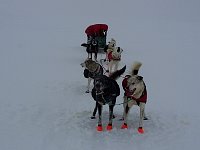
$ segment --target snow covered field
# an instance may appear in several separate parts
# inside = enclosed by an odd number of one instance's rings
[[[127,0],[116,2],[112,0],[33,0],[0,0],[0,150],[99,150],[118,150],[127,149],[144,150],[148,149],[155,150],[194,150],[199,148],[200,122],[199,99],[198,95],[200,82],[199,78],[200,74],[199,65],[200,47],[199,43],[200,39],[200,0]],[[91,113],[95,104],[90,95],[85,93],[87,81],[83,76],[83,68],[79,65],[88,56],[84,48],[79,45],[87,40],[84,31],[87,26],[96,23],[106,23],[109,27],[107,39],[115,38],[118,46],[124,48],[121,65],[127,64],[127,73],[133,62],[137,60],[143,63],[140,72],[146,82],[148,93],[148,102],[146,106],[146,113],[150,120],[144,122],[145,134],[139,135],[136,129],[139,121],[138,108],[131,109],[129,120],[129,130],[120,130],[122,122],[118,121],[123,111],[122,105],[117,105],[114,110],[117,117],[113,122],[114,129],[110,132],[105,131],[101,133],[96,132],[96,127],[97,120],[90,120]],[[108,107],[104,106],[103,121],[107,125]],[[121,94],[116,102],[121,104],[123,91],[121,87]],[[104,58],[104,54],[99,54],[98,58]],[[121,85],[121,77],[117,82]]]

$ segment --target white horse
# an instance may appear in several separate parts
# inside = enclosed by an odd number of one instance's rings
[[[114,72],[118,69],[119,63],[121,60],[121,54],[123,51],[123,49],[119,47],[114,47],[116,48],[112,48],[114,49],[108,53],[108,58],[109,62],[108,63],[108,70],[109,74],[113,73]]]
[[[131,73],[131,75],[127,75],[122,82],[122,85],[125,92],[124,97],[124,111],[123,116],[124,122],[121,128],[124,129],[128,128],[127,119],[129,112],[129,111],[133,105],[136,105],[140,107],[140,118],[138,130],[139,133],[144,133],[143,123],[143,119],[144,120],[148,119],[145,116],[145,107],[147,100],[147,93],[146,86],[143,80],[143,77],[138,75],[139,68],[141,67],[142,63],[138,62],[137,62],[135,63],[134,64]]]

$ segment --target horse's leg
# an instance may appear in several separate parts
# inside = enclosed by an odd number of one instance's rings
[[[145,103],[140,102],[139,106],[140,108],[140,118],[139,127],[143,127],[143,121],[145,113],[144,114],[145,108]]]
[[[89,51],[88,53],[88,60],[89,58]]]
[[[97,61],[97,52],[93,53],[95,54],[94,59],[95,57],[95,61]]]
[[[124,111],[124,123],[127,124],[128,113],[129,113],[130,108],[127,104]]]
[[[98,123],[98,127],[101,127],[102,129],[102,108],[103,106],[97,102],[98,116],[99,114]]]
[[[110,74],[112,73],[113,62],[111,59],[108,65],[109,70],[108,68],[109,71],[109,75]]]
[[[128,101],[126,96],[124,96],[123,106],[124,110],[125,110],[127,105],[128,105]],[[125,111],[124,112],[123,110],[123,115],[121,119],[119,120],[124,120]]]
[[[127,121],[128,116],[130,108],[131,108],[134,103],[132,103],[128,102],[128,100],[126,96],[124,96],[124,109],[123,118],[124,122],[122,126],[120,127],[123,129],[128,128]]]
[[[106,62],[108,59],[108,53],[106,51],[105,56],[104,62]]]
[[[113,113],[114,105],[109,105],[109,122],[107,126],[107,130],[111,130],[112,129],[112,125]]]
[[[109,110],[109,122],[107,126],[107,130],[112,130],[112,121],[114,118],[113,112],[116,101],[116,99],[117,97],[112,96],[110,97]]]
[[[114,71],[116,71],[118,69],[119,61],[115,61]]]
[[[88,82],[87,89],[86,93],[89,93],[90,83],[91,85],[92,78],[88,77]]]
[[[96,129],[98,130],[96,131],[102,131],[103,130],[102,123],[102,110],[103,106],[97,102],[98,115],[99,115],[98,125]]]
[[[113,71],[114,73],[117,69],[116,65],[116,61],[114,61],[113,64]]]
[[[93,53],[91,51],[91,60],[93,60]]]
[[[98,102],[96,102],[95,107],[93,111],[93,113],[91,117],[91,119],[95,119],[96,114],[97,110]]]
[[[109,108],[109,125],[112,125],[113,113],[114,105],[110,105]]]
[[[142,134],[143,133],[144,133],[143,125],[144,113],[145,107],[145,103],[140,102],[139,106],[140,108],[140,118],[139,125],[138,132]]]
[[[96,46],[95,49],[94,53],[95,55],[95,61],[97,61],[97,56],[99,49],[98,51],[98,46]]]
[[[127,123],[127,119],[130,108],[127,104],[124,110],[123,118],[124,122],[121,127],[121,129],[127,129],[128,127]]]

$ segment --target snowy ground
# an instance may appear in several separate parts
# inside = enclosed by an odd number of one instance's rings
[[[198,91],[200,83],[199,58],[200,25],[199,10],[200,2],[196,0],[140,0],[115,2],[110,0],[87,0],[83,1],[73,0],[0,0],[0,126],[0,150],[76,150],[80,149],[89,150],[131,149],[142,150],[148,149],[157,150],[180,150],[197,149],[200,145],[199,141],[200,129],[200,120]],[[84,48],[79,45],[86,41],[85,28],[89,25],[96,23],[105,23],[109,25],[108,40],[113,36],[117,41],[117,45],[124,49],[121,66],[126,64],[128,69],[136,59],[144,63],[139,73],[144,77],[148,91],[148,102],[146,108],[146,114],[150,119],[144,122],[145,135],[139,135],[136,131],[138,123],[138,108],[132,109],[129,118],[130,129],[126,130],[120,130],[121,123],[119,119],[123,113],[122,105],[117,105],[114,112],[117,117],[114,121],[114,129],[110,132],[105,131],[101,133],[96,132],[95,127],[98,120],[91,120],[90,116],[94,106],[94,102],[89,94],[85,93],[87,81],[83,76],[83,68],[79,65],[87,56]],[[108,109],[105,105],[103,115],[103,123],[107,124]],[[117,104],[122,102],[122,94],[117,98]],[[104,54],[99,54],[98,58],[104,58]],[[121,85],[121,78],[117,81]]]

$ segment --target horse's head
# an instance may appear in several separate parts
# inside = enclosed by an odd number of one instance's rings
[[[99,65],[99,64],[94,61],[95,60],[90,59],[86,59],[83,63],[80,64],[81,66],[87,69],[91,72],[95,72],[97,69]]]
[[[92,47],[93,46],[97,46],[98,43],[96,39],[94,37],[91,42]]]
[[[99,75],[101,76],[96,76],[94,82],[94,87],[97,93],[103,94],[104,90],[109,86],[107,78],[105,75]]]
[[[116,43],[115,39],[112,38],[108,43],[108,48],[111,49],[115,48],[116,47]]]
[[[112,57],[115,59],[121,59],[121,54],[123,51],[123,49],[119,47],[117,47],[113,49],[112,53]]]
[[[127,80],[127,85],[128,91],[131,97],[132,96],[136,98],[139,98],[142,94],[145,89],[145,85],[143,79],[143,77],[142,76],[134,75],[132,76],[130,76]]]

